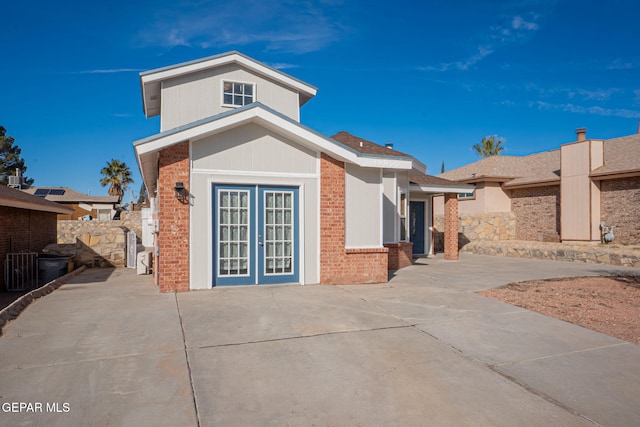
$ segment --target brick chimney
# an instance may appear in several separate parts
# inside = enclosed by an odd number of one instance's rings
[[[587,129],[585,128],[577,128],[575,131],[577,135],[577,140],[578,142],[585,141],[586,139],[586,133]]]

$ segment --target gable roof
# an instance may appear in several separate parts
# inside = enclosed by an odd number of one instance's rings
[[[73,213],[73,209],[45,199],[38,197],[16,189],[5,186],[0,186],[0,206],[10,207],[31,210],[63,214]]]
[[[24,192],[33,195],[39,190],[59,190],[54,192],[54,194],[46,194],[44,197],[36,196],[37,198],[60,203],[96,203],[113,204],[119,202],[119,196],[93,196],[84,194],[67,187],[55,187],[31,186],[22,190]]]
[[[411,169],[409,181],[413,186],[413,191],[427,192],[431,193],[450,192],[455,193],[472,191],[474,187],[445,179],[425,174],[422,170]],[[340,131],[331,137],[331,138],[356,150],[361,153],[372,155],[401,156],[410,157],[408,154],[389,148],[349,133],[345,131]]]
[[[492,156],[438,175],[443,178],[466,183],[491,181],[496,182],[502,182],[505,188],[511,188],[525,186],[555,185],[560,183],[560,149],[547,151],[523,156]],[[624,175],[640,175],[640,133],[630,136],[622,137],[603,141],[604,159],[604,165],[591,172],[590,177],[604,179],[609,176]]]
[[[176,128],[168,130],[133,142],[141,173],[150,193],[154,192],[157,178],[157,156],[159,151],[178,143],[186,141],[197,141],[202,139],[248,123],[255,123],[312,150],[323,152],[338,160],[364,167],[387,168],[401,170],[424,170],[424,165],[408,155],[378,154],[364,153],[323,135],[278,112],[260,103],[256,102]]]
[[[409,155],[385,146],[372,142],[349,133],[345,131],[340,131],[331,137],[331,138],[364,154],[394,155],[399,156],[410,157]]]
[[[591,174],[592,177],[598,177],[602,176],[632,173],[636,173],[640,172],[640,134],[634,134],[634,135],[607,140],[604,143],[604,165],[594,170]]]
[[[317,88],[265,64],[255,60],[237,51],[231,51],[224,53],[191,61],[142,72],[139,74],[143,97],[143,110],[147,118],[160,114],[161,94],[161,81],[189,74],[230,64],[237,64],[262,76],[278,82],[298,92],[299,96],[299,106],[303,105],[317,94]]]
[[[560,149],[524,156],[505,156],[501,155],[488,157],[461,167],[438,175],[440,177],[456,181],[469,182],[493,181],[498,182],[518,182],[523,183],[559,181],[560,157]]]

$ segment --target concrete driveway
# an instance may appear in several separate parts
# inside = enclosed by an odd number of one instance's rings
[[[463,254],[459,262],[447,262],[438,257],[419,260],[416,265],[397,272],[389,284],[348,286],[281,286],[226,288],[180,294],[158,294],[149,277],[137,276],[130,270],[89,270],[29,307],[18,319],[6,326],[0,341],[0,425],[164,425],[168,426],[261,425],[368,425],[625,426],[640,425],[640,347],[478,295],[473,291],[528,279],[621,273],[640,274],[640,270],[598,265],[492,257]]]

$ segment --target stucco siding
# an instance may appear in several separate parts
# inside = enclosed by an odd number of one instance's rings
[[[561,240],[591,240],[591,219],[590,215],[591,205],[591,184],[588,176],[590,171],[590,148],[589,141],[561,146]]]
[[[502,188],[500,183],[494,182],[488,182],[484,183],[477,183],[473,199],[463,199],[459,200],[458,208],[460,214],[480,214],[494,212],[510,212],[511,208],[511,203],[509,195]],[[434,214],[439,215],[444,215],[444,196],[436,196],[433,201],[434,205]]]
[[[379,169],[362,168],[354,165],[346,165],[345,194],[345,210],[346,222],[345,227],[346,235],[345,244],[347,248],[374,247],[382,247],[382,189],[381,174]]]
[[[222,102],[222,80],[255,84],[255,91],[254,100],[268,106],[281,113],[299,122],[299,102],[298,93],[275,82],[256,75],[236,65],[228,65],[223,67],[216,68],[174,78],[162,82],[161,99],[161,132],[171,129],[230,110],[233,107],[223,107]]]

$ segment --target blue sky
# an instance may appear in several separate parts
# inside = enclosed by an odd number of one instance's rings
[[[393,142],[396,149],[410,153],[427,165],[430,173],[439,174],[443,160],[448,171],[478,159],[470,147],[492,133],[505,138],[506,155],[520,155],[552,149],[575,139],[574,129],[586,126],[588,138],[610,138],[636,133],[640,116],[640,5],[633,0],[591,1],[404,1],[283,1],[279,0],[187,1],[42,1],[5,2],[2,7],[0,121],[20,147],[34,185],[67,186],[96,195],[107,194],[99,184],[100,170],[112,157],[126,162],[134,172],[134,197],[141,183],[131,141],[159,132],[159,120],[143,117],[138,72],[236,49],[319,88],[317,96],[301,109],[302,123],[328,136],[343,130],[378,143]]]

